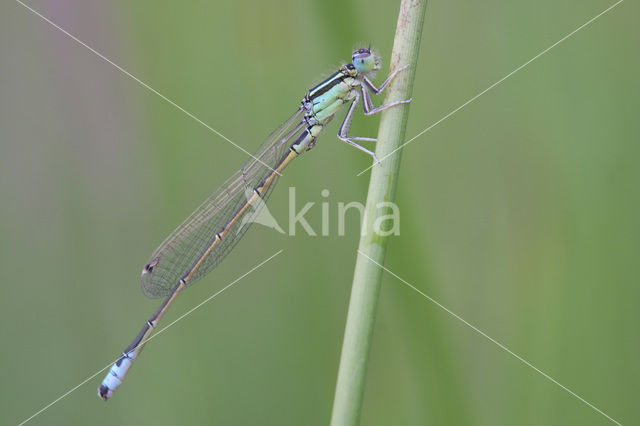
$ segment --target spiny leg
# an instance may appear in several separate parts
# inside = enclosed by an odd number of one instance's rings
[[[357,107],[360,95],[358,91],[354,91],[355,95],[350,105],[342,124],[341,125],[337,137],[342,141],[368,154],[373,158],[376,163],[380,163],[375,154],[375,153],[361,146],[354,142],[354,140],[363,141],[377,141],[373,138],[357,137],[349,137],[348,132],[355,109]]]
[[[374,107],[373,103],[371,99],[369,91],[363,86],[360,86],[360,91],[362,95],[362,102],[364,113],[367,116],[376,114],[384,110],[397,105],[408,103],[412,101],[412,99],[397,101],[382,105],[378,107]]]
[[[374,84],[363,74],[362,77],[364,82],[367,86],[373,93],[377,94],[381,93],[396,75],[401,71],[409,67],[409,64],[404,66],[397,69],[389,75],[381,85],[380,88],[376,88]]]
[[[409,103],[413,99],[392,102],[376,108],[373,103],[369,92],[376,94],[380,94],[400,71],[404,70],[410,66],[406,65],[397,69],[389,75],[381,85],[380,88],[376,88],[374,84],[364,75],[362,75],[362,83],[360,86],[361,90],[364,114],[367,115],[371,115],[376,114],[390,107],[405,103]]]
[[[380,88],[376,88],[370,80],[366,76],[362,76],[363,79],[358,90],[354,90],[354,98],[348,110],[344,120],[339,130],[338,137],[341,140],[358,149],[371,155],[376,163],[381,163],[373,152],[355,143],[354,141],[361,141],[376,142],[376,138],[360,137],[349,137],[348,132],[355,109],[357,106],[360,96],[362,96],[362,103],[365,116],[372,115],[394,106],[411,102],[412,99],[397,101],[376,107],[373,104],[369,91],[377,94],[381,93],[395,76],[401,71],[408,68],[409,64],[396,70],[388,76],[386,80],[381,84]]]

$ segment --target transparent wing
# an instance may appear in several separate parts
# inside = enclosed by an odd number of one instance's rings
[[[144,294],[150,297],[164,297],[192,267],[214,240],[216,236],[237,214],[247,201],[247,189],[249,195],[272,173],[286,155],[291,144],[290,140],[304,130],[303,111],[299,110],[269,135],[250,159],[209,197],[179,226],[170,234],[154,252],[143,269],[141,284]],[[225,236],[204,260],[187,285],[193,283],[216,267],[235,246],[250,226],[251,221],[245,222],[241,219],[235,221]],[[245,209],[244,215],[257,214],[264,203],[258,203],[256,207]],[[259,196],[266,201],[275,185],[275,181]]]

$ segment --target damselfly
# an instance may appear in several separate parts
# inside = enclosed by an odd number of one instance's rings
[[[136,337],[112,366],[98,389],[98,395],[105,400],[109,399],[121,383],[129,369],[153,331],[172,303],[183,289],[215,268],[240,240],[249,227],[251,220],[247,221],[248,215],[256,215],[260,206],[264,205],[282,171],[292,160],[313,147],[319,135],[344,104],[350,105],[338,133],[339,139],[377,159],[373,152],[357,144],[356,141],[376,141],[372,138],[347,136],[355,109],[361,99],[364,115],[372,115],[393,106],[410,102],[412,99],[393,102],[376,108],[373,104],[370,93],[379,94],[405,66],[392,72],[377,89],[367,76],[380,69],[380,59],[368,47],[354,50],[351,63],[346,64],[321,83],[309,90],[302,100],[300,108],[271,134],[251,158],[165,239],[152,255],[142,271],[141,285],[144,293],[151,297],[165,297],[164,301],[146,323]]]

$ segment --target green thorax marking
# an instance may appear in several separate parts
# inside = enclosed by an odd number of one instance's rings
[[[308,115],[313,116],[319,123],[327,123],[345,102],[346,103],[354,98],[353,89],[359,85],[358,76],[358,72],[353,64],[347,64],[316,86],[310,89],[303,102],[309,108]]]

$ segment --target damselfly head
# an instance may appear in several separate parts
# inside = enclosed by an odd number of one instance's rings
[[[354,51],[352,55],[352,62],[358,72],[363,73],[368,73],[376,71],[380,69],[380,58],[369,48],[361,48]]]

